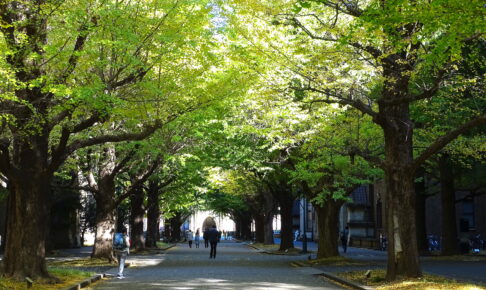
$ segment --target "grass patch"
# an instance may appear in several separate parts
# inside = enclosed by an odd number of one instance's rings
[[[277,250],[267,250],[268,253],[276,254],[281,255],[296,255],[300,254],[301,250],[296,248],[292,248],[282,251],[278,249],[280,247],[277,247]]]
[[[365,275],[366,271],[356,271],[340,273],[337,273],[338,276],[367,286],[371,286],[381,290],[395,290],[428,289],[452,290],[450,289],[465,290],[473,290],[478,289],[485,290],[486,288],[484,287],[466,283],[462,283],[452,279],[449,279],[439,276],[427,274],[420,278],[408,279],[401,279],[391,282],[385,280],[386,270],[371,270],[371,274],[368,279]]]
[[[111,263],[106,259],[85,258],[81,258],[79,259],[65,260],[51,261],[47,264],[50,266],[63,267],[96,267],[109,266],[111,267],[115,265],[115,263]]]
[[[81,281],[95,274],[91,272],[69,269],[65,269],[53,267],[54,268],[49,268],[49,272],[60,280],[60,283],[55,284],[51,284],[41,281],[35,281],[31,289],[47,290],[56,289],[60,289],[65,288]],[[1,277],[0,280],[0,289],[19,290],[27,289],[27,285],[26,282],[20,282],[10,279]]]
[[[370,265],[370,263],[365,263],[354,260],[346,257],[340,256],[336,256],[334,257],[330,257],[326,258],[316,259],[308,261],[309,264],[314,265],[339,266],[355,266],[366,265]]]
[[[278,251],[279,247],[279,245],[277,244],[266,245],[262,243],[255,243],[250,245],[252,245],[252,246],[263,250],[274,251]]]
[[[163,249],[168,247],[172,245],[174,244],[171,244],[160,241],[157,241],[159,242],[156,242],[156,246],[159,248]]]

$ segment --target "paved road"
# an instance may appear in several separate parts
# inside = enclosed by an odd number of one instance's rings
[[[145,263],[149,260],[154,265],[150,266],[128,268],[125,272],[127,278],[120,280],[115,278],[95,284],[92,289],[227,289],[344,289],[313,275],[319,271],[310,267],[294,268],[289,263],[294,260],[302,260],[302,256],[286,256],[261,254],[243,244],[231,242],[219,243],[217,259],[209,259],[209,249],[201,248],[190,248],[185,244],[175,247],[160,255],[149,257],[145,260],[140,260],[136,257],[131,257],[131,262],[137,264]]]

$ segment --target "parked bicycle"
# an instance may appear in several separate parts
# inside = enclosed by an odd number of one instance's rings
[[[427,238],[428,244],[428,248],[429,252],[438,251],[440,251],[441,247],[440,242],[440,238],[434,235],[429,235]]]
[[[485,242],[482,238],[480,234],[476,234],[478,235],[472,235],[469,240],[470,248],[473,254],[474,253],[478,253],[482,250],[483,250],[485,246]]]

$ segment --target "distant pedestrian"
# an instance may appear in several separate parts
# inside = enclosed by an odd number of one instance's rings
[[[386,235],[384,233],[380,233],[379,239],[380,243],[380,249],[381,251],[385,251],[387,248],[387,242]]]
[[[299,239],[300,233],[301,232],[297,229],[294,234],[294,242],[295,242]]]
[[[123,274],[126,259],[129,253],[130,243],[130,241],[127,234],[127,230],[124,226],[119,232],[115,234],[113,245],[115,253],[117,257],[118,263],[118,270],[117,279],[121,279],[125,278]]]
[[[199,248],[200,242],[200,234],[199,227],[196,232],[194,242],[195,240],[195,247],[198,248]]]
[[[211,247],[210,252],[210,258],[216,258],[216,253],[217,243],[220,241],[221,237],[221,232],[217,231],[216,226],[217,225],[213,225],[211,229],[208,232],[207,236]]]
[[[193,238],[193,232],[189,229],[186,233],[186,239],[188,242],[190,248],[192,248]]]
[[[341,231],[341,235],[340,238],[343,249],[343,252],[346,253],[348,244],[349,230],[348,226],[347,225],[342,233]]]
[[[209,229],[205,229],[203,233],[203,237],[205,246],[205,248],[208,248],[209,244],[207,243],[209,242],[208,237],[208,233]]]

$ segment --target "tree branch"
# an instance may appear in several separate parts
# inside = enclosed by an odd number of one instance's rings
[[[121,162],[118,163],[110,174],[110,177],[111,175],[113,179],[126,165],[133,157],[133,155],[135,152],[136,151],[132,150],[123,158]]]
[[[63,163],[65,159],[71,152],[67,153],[68,149],[67,146],[71,133],[77,133],[88,128],[92,126],[97,122],[101,120],[100,116],[96,113],[88,119],[82,121],[71,129],[64,127],[62,129],[61,137],[58,144],[56,148],[52,150],[52,156],[51,161],[48,168],[49,172],[53,172]]]
[[[326,36],[321,36],[317,35],[312,32],[296,18],[292,17],[292,18],[288,19],[295,24],[294,25],[302,29],[304,32],[306,34],[313,39],[327,41],[335,42],[339,41],[339,37],[335,37],[328,33],[327,34]],[[367,52],[372,55],[375,59],[378,59],[382,54],[381,50],[375,47],[367,45],[365,46],[358,42],[348,42],[349,45],[360,50],[366,51]]]
[[[64,82],[74,71],[77,65],[77,63],[80,57],[80,51],[83,50],[86,41],[88,36],[88,30],[89,26],[87,23],[83,23],[79,29],[78,28],[79,34],[78,36],[77,36],[73,50],[68,60],[68,64],[66,68],[60,77],[61,82]],[[90,22],[96,23],[96,19],[93,17]]]
[[[421,165],[430,157],[439,151],[443,148],[453,140],[465,132],[470,129],[481,125],[486,124],[486,115],[481,115],[463,124],[457,128],[451,131],[440,137],[433,143],[414,160],[411,169],[415,170]]]
[[[378,102],[387,103],[385,104],[392,105],[396,105],[406,103],[410,103],[416,101],[433,97],[436,94],[440,87],[440,85],[444,77],[446,70],[447,69],[441,69],[438,74],[434,80],[432,87],[428,89],[426,89],[421,93],[417,95],[412,95],[400,98],[390,99],[382,99],[378,100]]]
[[[109,86],[109,90],[113,89],[132,83],[138,80],[140,80],[150,71],[151,67],[147,69],[140,68],[135,72],[125,77],[125,78],[110,85]]]
[[[358,148],[352,148],[346,155],[352,156],[351,155],[353,154],[358,155],[367,161],[383,169],[384,169],[384,161],[380,158],[376,156],[372,155],[367,152],[363,151]]]
[[[325,95],[327,99],[312,100],[311,103],[324,102],[322,103],[334,104],[339,103],[337,104],[349,105],[358,110],[372,117],[375,123],[379,124],[380,120],[378,119],[379,114],[371,109],[371,107],[365,104],[359,99],[355,100],[348,99],[337,96],[337,93],[334,93],[329,90],[323,90],[315,88],[310,87],[302,88],[295,87],[291,87],[292,89],[304,91],[310,91],[319,93]],[[333,97],[335,99],[329,99]]]
[[[107,143],[112,142],[116,142],[131,141],[142,140],[148,137],[153,134],[156,130],[160,128],[163,124],[160,120],[156,120],[154,124],[146,127],[143,131],[135,133],[126,133],[110,135],[104,135],[95,137],[88,139],[82,140],[78,140],[74,141],[71,145],[66,148],[66,154],[68,155],[79,149],[95,145]]]
[[[133,192],[136,188],[140,186],[153,174],[160,164],[162,159],[159,155],[154,161],[151,166],[149,170],[142,174],[130,187],[125,193],[117,197],[116,204],[120,204],[122,201],[128,197],[133,194]]]

